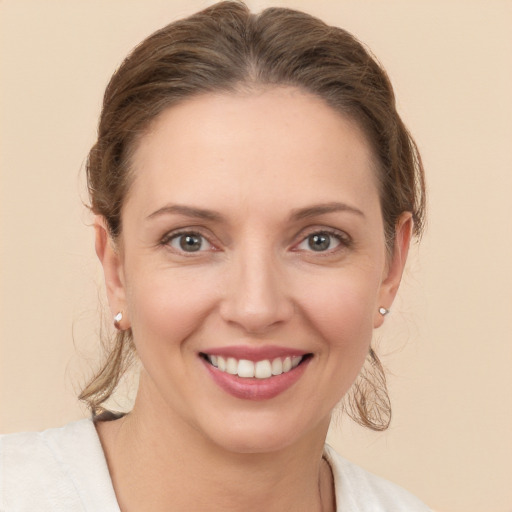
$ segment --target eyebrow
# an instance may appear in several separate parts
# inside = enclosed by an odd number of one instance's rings
[[[169,214],[178,214],[193,218],[219,222],[223,220],[223,217],[218,213],[211,210],[188,206],[182,205],[167,205],[151,213],[146,219],[149,220],[162,215]]]
[[[364,213],[358,209],[345,203],[337,202],[332,202],[328,203],[313,205],[308,207],[292,210],[290,217],[291,221],[296,221],[335,212],[347,212],[355,214],[359,216],[365,217]],[[215,211],[201,208],[182,205],[167,205],[150,214],[146,219],[149,220],[162,215],[171,214],[177,214],[199,219],[220,222],[224,220],[221,214]]]
[[[336,212],[348,212],[363,217],[365,217],[364,213],[357,208],[341,202],[330,202],[328,203],[315,205],[308,207],[293,210],[291,216],[290,215],[291,220],[300,220],[325,214]]]

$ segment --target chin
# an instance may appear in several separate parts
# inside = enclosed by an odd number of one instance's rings
[[[294,444],[295,439],[289,435],[284,435],[275,431],[268,432],[245,427],[242,431],[234,431],[230,430],[227,435],[215,436],[214,440],[218,446],[229,452],[240,454],[261,454],[278,452],[285,449]]]
[[[325,420],[311,424],[307,424],[294,417],[285,418],[283,412],[272,414],[267,411],[261,415],[245,414],[216,425],[210,423],[203,433],[218,446],[229,452],[241,454],[261,454],[278,452],[305,442],[310,445],[312,439],[323,442],[327,434],[330,417],[325,418]]]

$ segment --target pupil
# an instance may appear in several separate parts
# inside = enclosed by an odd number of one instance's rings
[[[330,240],[329,236],[321,234],[317,234],[309,236],[309,245],[312,250],[317,251],[322,251],[328,249],[330,245]]]
[[[181,248],[185,251],[191,252],[199,250],[201,247],[201,241],[200,237],[193,235],[185,235],[180,238],[180,244]]]

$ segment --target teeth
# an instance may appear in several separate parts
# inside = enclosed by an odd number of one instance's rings
[[[243,359],[239,360],[232,357],[225,358],[221,356],[209,355],[206,357],[210,363],[221,371],[244,378],[250,378],[267,379],[288,372],[299,365],[304,356],[288,356],[284,358],[276,358],[271,361],[267,359],[255,362]]]
[[[271,377],[272,373],[271,364],[269,360],[261,360],[263,361],[258,361],[255,365],[255,377],[259,379],[266,379]]]
[[[283,367],[281,359],[277,358],[272,361],[271,369],[273,375],[280,375],[283,371]]]
[[[237,360],[231,357],[227,359],[226,368],[226,372],[230,374],[235,375],[238,373],[238,364]]]
[[[255,376],[255,365],[252,361],[246,360],[240,360],[238,363],[238,373],[237,371],[238,376],[246,378],[251,378]]]
[[[292,368],[295,368],[299,364],[302,359],[302,357],[300,356],[294,356],[291,358]]]

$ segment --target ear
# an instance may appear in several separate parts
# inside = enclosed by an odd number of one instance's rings
[[[380,287],[377,308],[374,319],[374,328],[378,328],[383,324],[384,316],[378,312],[378,308],[382,307],[390,309],[399,287],[406,262],[412,236],[413,226],[412,214],[409,212],[403,212],[399,218],[396,225],[393,251],[387,266],[386,273]]]
[[[111,311],[113,317],[120,312],[124,312],[124,318],[121,323],[126,324],[128,320],[126,316],[126,297],[122,258],[111,236],[105,220],[103,216],[97,215],[94,220],[95,236],[95,245],[96,253],[102,265],[103,269],[106,287],[107,295]],[[123,324],[123,331],[129,327]]]

